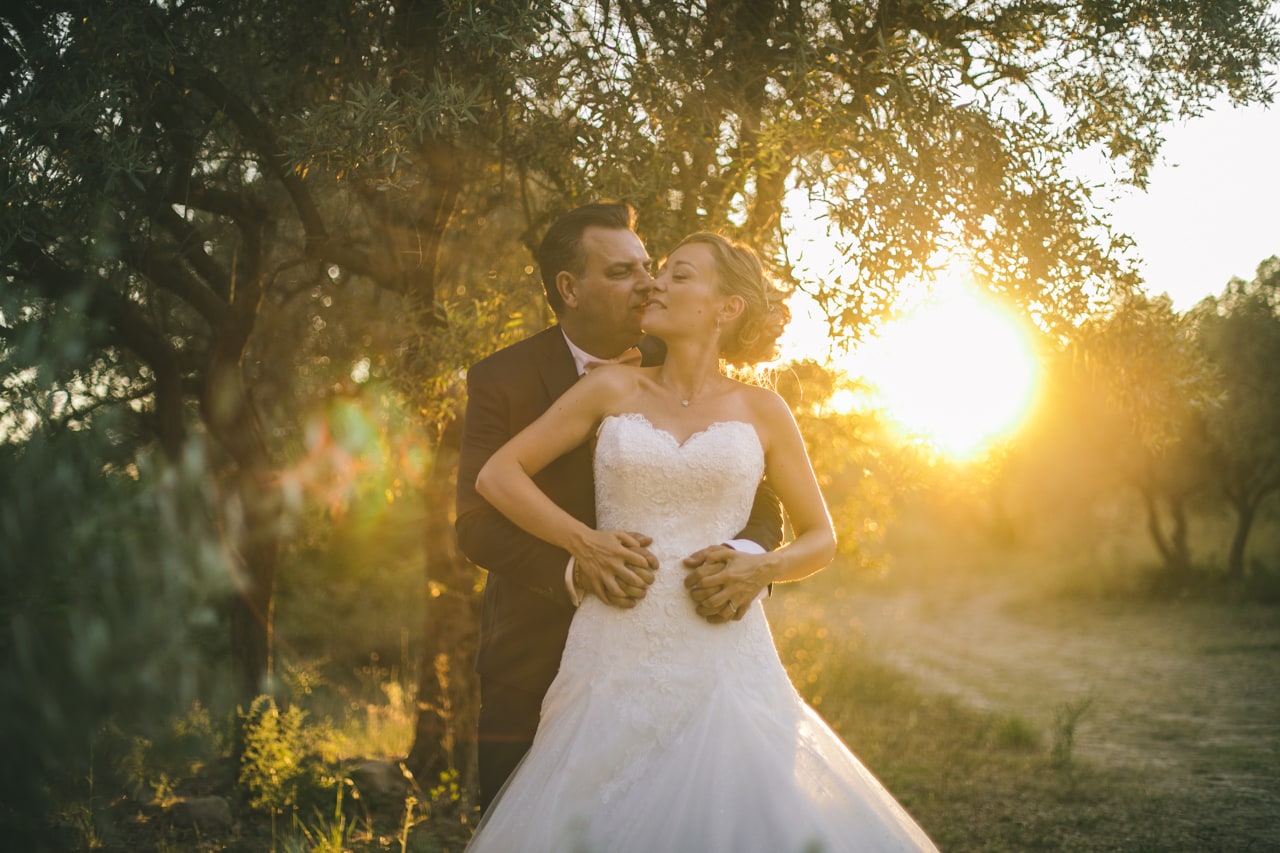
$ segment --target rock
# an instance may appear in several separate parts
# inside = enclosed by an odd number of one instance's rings
[[[390,799],[403,796],[409,787],[409,781],[398,763],[389,761],[366,761],[355,768],[348,774],[363,798],[373,800]]]
[[[232,828],[232,817],[229,803],[225,798],[218,796],[203,796],[176,802],[169,810],[169,816],[174,826],[193,829],[206,834],[227,834]]]

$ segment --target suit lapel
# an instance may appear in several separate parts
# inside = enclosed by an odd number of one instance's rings
[[[540,348],[538,370],[549,402],[556,400],[578,380],[577,368],[558,324],[543,332],[544,345]]]

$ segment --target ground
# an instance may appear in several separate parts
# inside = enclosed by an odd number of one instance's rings
[[[1195,600],[1103,599],[1054,595],[1002,573],[948,572],[938,564],[925,571],[909,564],[885,583],[859,583],[848,597],[846,636],[876,658],[910,675],[924,690],[947,693],[978,709],[1021,717],[1050,734],[1072,709],[1083,710],[1074,732],[1074,755],[1101,765],[1131,771],[1176,798],[1204,804],[1205,814],[1197,817],[1250,840],[1249,849],[1280,849],[1280,608]]]

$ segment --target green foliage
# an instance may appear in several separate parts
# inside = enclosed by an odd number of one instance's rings
[[[1189,581],[1193,563],[1187,522],[1193,501],[1203,492],[1208,462],[1203,426],[1204,416],[1220,392],[1214,382],[1214,371],[1197,346],[1194,323],[1174,310],[1168,297],[1151,297],[1141,292],[1125,295],[1110,308],[1087,319],[1049,359],[1045,370],[1046,399],[1010,459],[1010,470],[1002,479],[1003,498],[1026,525],[1063,520],[1064,526],[1090,529],[1114,512],[1126,491],[1140,500],[1146,515],[1146,529],[1162,564],[1165,585],[1180,589]]]
[[[1275,20],[1257,3],[1221,3],[1208,15],[1183,3],[1118,15],[1090,4],[933,3],[922,6],[731,2],[571,6],[540,48],[537,62],[553,71],[530,83],[534,168],[558,195],[576,200],[598,195],[634,199],[651,243],[662,247],[696,229],[728,230],[782,259],[792,226],[783,219],[789,194],[807,197],[830,225],[843,256],[838,269],[817,271],[801,283],[815,293],[842,333],[857,334],[914,275],[926,275],[941,249],[963,255],[1021,307],[1051,319],[1078,317],[1126,272],[1124,239],[1111,239],[1092,204],[1092,190],[1064,174],[1067,153],[1100,147],[1140,184],[1158,149],[1164,121],[1202,109],[1207,95],[1218,86],[1245,100],[1266,97],[1266,67],[1280,47]]]
[[[462,801],[462,790],[459,780],[459,773],[455,768],[441,772],[438,783],[428,790],[428,795],[433,811],[441,811],[447,813],[453,813]]]
[[[1017,751],[1029,751],[1034,752],[1040,748],[1041,738],[1039,730],[1023,717],[1015,713],[1007,716],[997,722],[994,735],[994,743],[997,747]]]
[[[277,815],[290,813],[296,826],[299,805],[314,800],[318,794],[332,785],[334,781],[327,777],[322,761],[314,749],[316,736],[305,724],[306,712],[296,705],[282,711],[270,696],[259,696],[246,711],[241,710],[239,715],[244,728],[244,742],[238,778],[250,796],[249,805],[270,814],[273,850],[275,845]]]
[[[1268,522],[1267,510],[1280,490],[1280,376],[1280,306],[1276,297],[1280,263],[1264,260],[1254,281],[1233,280],[1220,297],[1206,299],[1186,314],[1175,312],[1168,298],[1131,294],[1081,325],[1047,364],[1045,401],[1000,478],[1000,500],[1014,507],[1012,521],[1025,527],[1042,526],[1054,515],[1063,529],[1090,530],[1085,542],[1096,543],[1127,511],[1126,490],[1141,503],[1146,530],[1164,568],[1142,585],[1158,595],[1204,594],[1225,579],[1248,596],[1266,595],[1263,586],[1244,584],[1252,564],[1245,548],[1255,524]],[[1192,522],[1217,530],[1211,512],[1225,505],[1234,518],[1234,530],[1207,543],[1204,535],[1192,537]]]
[[[173,457],[191,433],[211,437],[228,550],[245,576],[245,598],[234,605],[232,648],[246,702],[259,687],[269,654],[271,598],[285,525],[282,470],[308,449],[306,430],[332,400],[368,377],[383,379],[407,360],[405,320],[434,328],[446,321],[438,287],[441,248],[461,199],[483,201],[498,175],[485,167],[503,117],[495,107],[526,42],[537,40],[547,14],[519,3],[477,11],[459,3],[433,7],[327,2],[163,4],[139,0],[33,2],[3,16],[5,43],[0,78],[0,176],[7,204],[0,211],[0,273],[6,280],[0,311],[5,346],[0,427],[80,427],[111,402],[129,404],[116,429],[120,445],[155,442]],[[49,376],[27,372],[24,346],[58,320],[65,320],[67,365]],[[457,360],[408,367],[428,377],[456,375]],[[456,395],[421,411],[456,407]]]
[[[1190,315],[1197,325],[1197,340],[1207,360],[1213,365],[1221,396],[1205,415],[1207,437],[1213,466],[1209,479],[1235,512],[1237,525],[1228,559],[1228,575],[1242,581],[1247,571],[1246,544],[1254,522],[1262,506],[1280,491],[1280,372],[1275,366],[1280,363],[1280,258],[1273,257],[1260,264],[1254,281],[1232,280],[1221,297],[1205,300]]]
[[[302,836],[306,842],[304,849],[310,853],[345,853],[349,848],[350,841],[355,828],[354,823],[343,810],[343,792],[350,780],[343,780],[335,786],[335,803],[331,815],[324,815],[317,807],[314,811],[316,820],[312,823],[301,827]]]
[[[886,566],[886,535],[893,524],[901,499],[921,483],[926,468],[913,449],[890,436],[878,414],[872,411],[840,412],[831,407],[832,396],[857,392],[848,379],[811,361],[781,366],[774,377],[775,389],[789,404],[798,422],[837,533],[839,553],[867,571],[882,571]]]
[[[1098,315],[1073,336],[1071,355],[1076,359],[1095,402],[1104,403],[1120,422],[1110,428],[1121,430],[1114,438],[1145,452],[1145,456],[1162,455],[1189,439],[1188,424],[1194,413],[1210,407],[1217,392],[1212,368],[1197,348],[1194,325],[1175,311],[1168,296],[1151,297],[1141,293],[1125,296],[1112,310]]]
[[[0,606],[0,699],[6,718],[0,749],[5,755],[0,814],[12,839],[45,832],[41,822],[51,804],[84,794],[82,780],[97,775],[99,787],[120,782],[117,762],[133,737],[153,734],[170,715],[188,707],[199,692],[213,694],[214,662],[222,652],[220,602],[231,590],[232,575],[212,522],[211,499],[200,448],[192,444],[176,465],[146,456],[117,468],[103,468],[106,418],[102,430],[74,430],[53,437],[38,432],[22,445],[0,445],[0,534],[6,543],[0,576],[8,592]]]
[[[317,674],[326,661],[288,664],[289,673],[282,680],[291,687],[294,700],[305,705],[317,719],[326,721],[324,726],[315,726],[312,748],[325,756],[327,760],[401,756],[410,742],[417,713],[416,686],[411,679],[414,668],[407,658],[396,669],[379,664],[376,653],[370,662],[356,669],[354,676],[326,678]],[[347,629],[355,632],[363,629],[361,620],[347,616],[344,620]],[[298,675],[305,672],[314,673],[307,678],[309,686],[300,691]]]
[[[178,789],[189,782],[229,752],[231,729],[230,720],[215,720],[207,707],[197,701],[185,714],[175,715],[147,737],[134,735],[120,766],[126,781],[126,791],[138,801],[151,801],[162,807],[168,807],[178,800]]]

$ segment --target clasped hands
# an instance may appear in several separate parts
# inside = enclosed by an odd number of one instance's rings
[[[653,538],[640,533],[628,531],[594,531],[583,542],[575,554],[573,581],[580,591],[595,595],[609,605],[626,609],[633,607],[645,596],[658,568],[658,561],[649,550]],[[742,553],[725,544],[704,548],[685,558],[682,563],[688,571],[685,584],[700,616],[713,624],[740,620],[769,581],[762,556]]]

